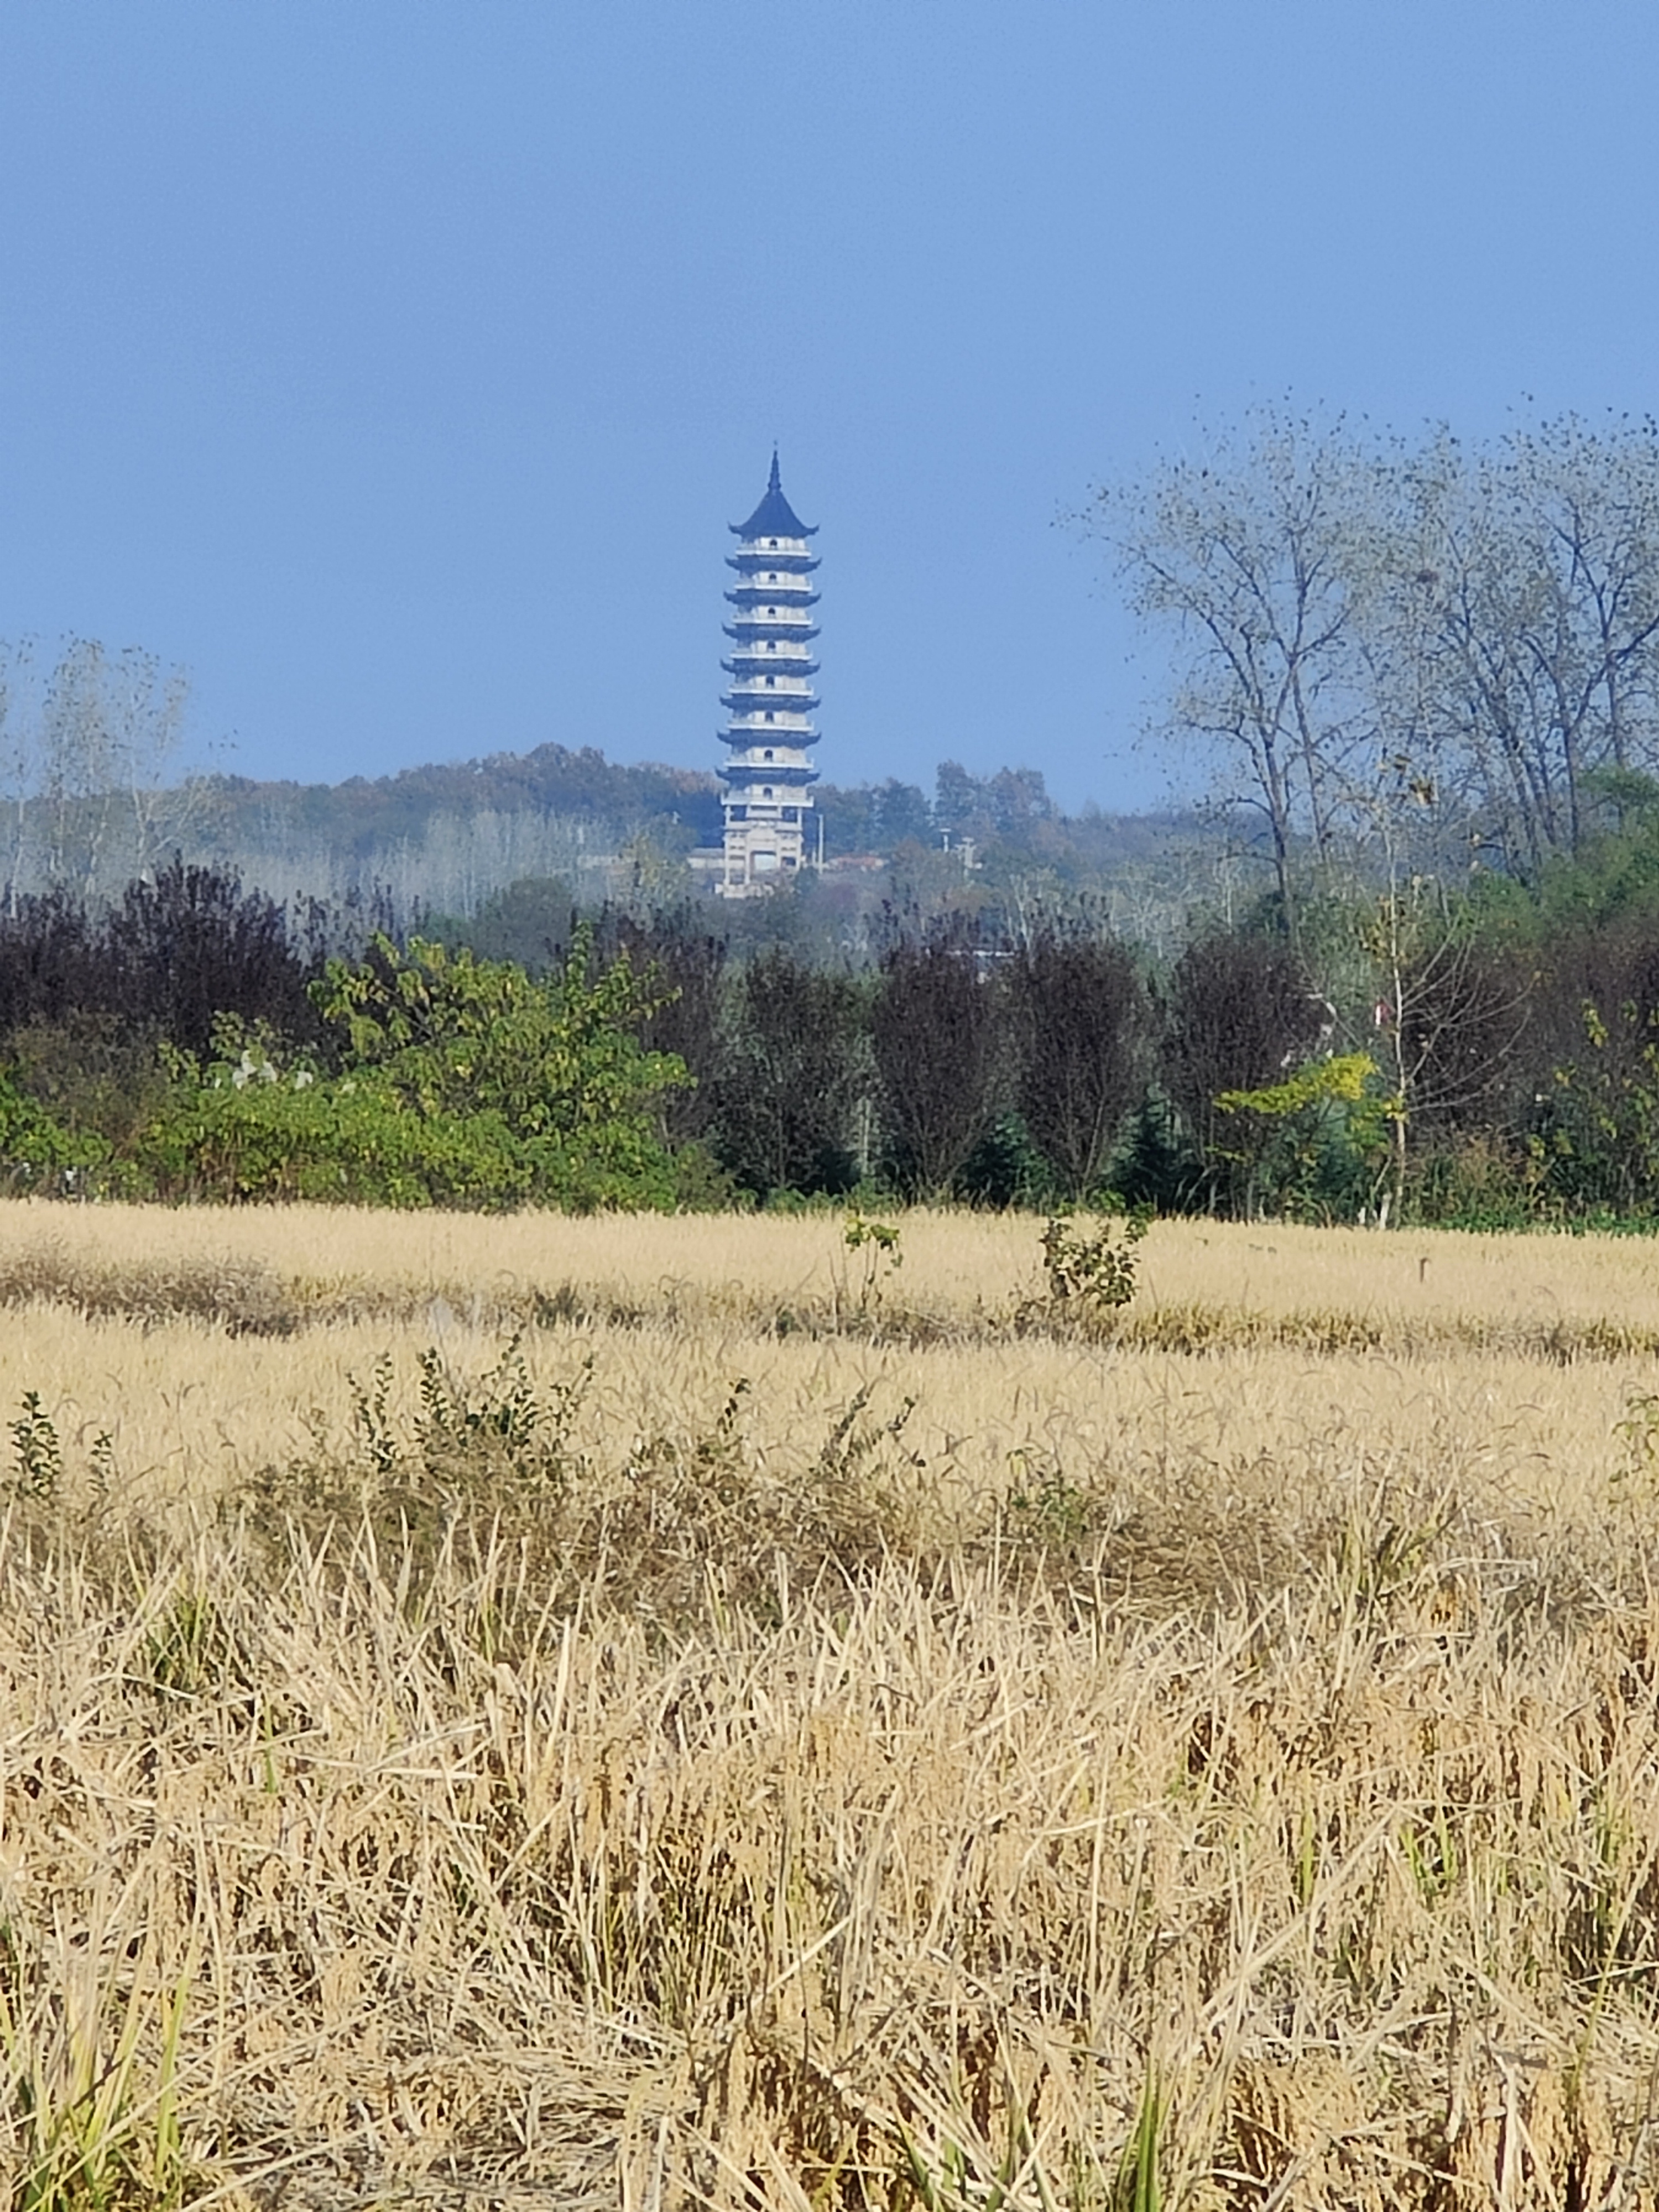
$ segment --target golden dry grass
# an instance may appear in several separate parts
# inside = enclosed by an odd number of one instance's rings
[[[54,1495],[14,1480],[0,1557],[0,2010],[8,2172],[57,2174],[64,2203],[205,2191],[242,2201],[1056,2207],[1165,2204],[1273,2208],[1637,2205],[1659,2191],[1659,1275],[1644,1243],[1156,1226],[1139,1297],[1115,1328],[1038,1315],[1037,1223],[967,1216],[906,1217],[902,1268],[866,1279],[836,1218],[644,1221],[46,1209],[0,1210],[0,1408],[37,1392],[65,1462]],[[497,1410],[513,1386],[552,1417],[532,1435],[433,1420],[433,1374],[451,1409]]]
[[[0,1253],[51,1244],[83,1261],[129,1264],[165,1255],[216,1264],[229,1255],[257,1259],[316,1296],[337,1291],[500,1296],[570,1282],[597,1297],[666,1304],[677,1289],[784,1304],[825,1297],[852,1273],[838,1215],[693,1217],[410,1214],[312,1207],[165,1214],[143,1206],[73,1207],[0,1200]],[[1659,1259],[1644,1238],[1460,1235],[1173,1221],[1158,1224],[1145,1252],[1146,1296],[1158,1305],[1210,1304],[1274,1314],[1340,1310],[1397,1319],[1594,1320],[1611,1313],[1659,1332]],[[918,1305],[970,1310],[976,1298],[995,1304],[1014,1283],[1037,1279],[1034,1224],[1020,1215],[911,1212],[902,1217],[904,1257],[899,1284]]]

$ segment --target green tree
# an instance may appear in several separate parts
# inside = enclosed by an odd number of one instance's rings
[[[356,1203],[501,1208],[538,1202],[568,1207],[672,1206],[678,1188],[675,1163],[658,1132],[657,1101],[686,1076],[677,1057],[645,1049],[634,1028],[656,1001],[655,987],[636,975],[624,957],[596,969],[586,931],[580,932],[560,974],[538,981],[518,968],[416,939],[403,951],[382,935],[362,962],[332,961],[312,988],[325,1024],[341,1037],[341,1068],[331,1075],[291,1054],[270,1031],[226,1016],[216,1024],[211,1059],[164,1047],[169,1090],[121,1164],[130,1184],[168,1198],[331,1199]]]

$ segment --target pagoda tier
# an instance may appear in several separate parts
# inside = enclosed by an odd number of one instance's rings
[[[720,734],[723,744],[738,748],[715,772],[724,779],[751,775],[763,777],[796,769],[813,781],[818,780],[811,764],[811,747],[817,743],[817,734],[804,740],[799,733],[779,732],[770,728],[763,732],[732,732],[729,726]]]
[[[762,742],[769,741],[772,732],[787,733],[800,742],[815,742],[817,733],[808,719],[818,703],[814,695],[804,694],[793,697],[777,691],[762,694],[739,691],[723,694],[721,702],[731,714],[725,737],[752,734]]]
[[[747,761],[732,761],[720,766],[715,771],[718,776],[732,786],[734,796],[756,796],[749,786],[770,782],[805,786],[820,781],[820,772],[804,762],[775,762],[763,765]]]
[[[724,624],[724,633],[741,647],[757,641],[808,644],[820,635],[817,626],[805,618],[791,619],[789,609],[769,607],[766,612]]]
[[[819,633],[809,613],[820,596],[808,580],[819,564],[807,544],[816,528],[801,523],[783,495],[775,453],[766,493],[745,524],[732,526],[740,542],[726,560],[738,579],[723,595],[732,611],[723,628],[733,647],[721,665],[733,681],[720,699],[730,717],[720,736],[730,754],[719,773],[725,782],[723,866],[718,890],[727,897],[754,896],[799,871],[810,856],[805,827],[814,808],[809,787],[818,779],[809,756],[819,736],[810,719],[820,702],[809,681],[818,671],[809,646]]]
[[[741,566],[735,579],[725,587],[726,595],[765,593],[775,590],[782,594],[805,592],[816,596],[817,587],[811,573],[820,564],[802,559],[798,568],[789,564],[788,556],[768,554],[762,567]]]
[[[805,676],[763,662],[744,670],[722,697],[722,705],[809,711],[819,704]]]
[[[773,539],[757,542],[746,538],[726,556],[726,565],[744,574],[770,571],[797,575],[809,574],[820,567],[819,557],[808,550],[804,540]]]

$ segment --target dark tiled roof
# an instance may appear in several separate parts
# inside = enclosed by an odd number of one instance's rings
[[[805,526],[794,514],[781,489],[778,458],[775,449],[767,491],[758,506],[744,524],[730,526],[736,535],[745,540],[771,537],[804,538],[816,533],[817,526]]]

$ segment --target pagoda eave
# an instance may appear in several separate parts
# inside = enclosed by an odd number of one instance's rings
[[[769,750],[785,754],[808,750],[819,742],[820,733],[815,730],[743,729],[733,731],[729,725],[720,735],[722,743],[738,750],[759,751]]]
[[[769,746],[786,751],[807,750],[819,743],[821,733],[815,729],[781,730],[775,727],[756,729],[733,728],[730,725],[718,733],[721,743],[735,749],[763,749]]]
[[[820,779],[820,772],[811,768],[793,770],[768,764],[764,771],[726,765],[718,768],[715,772],[720,778],[736,787],[759,788],[763,783],[773,787],[805,788]]]
[[[795,723],[767,722],[757,725],[743,724],[738,726],[755,728],[763,741],[774,741],[776,738],[787,738],[792,731],[803,732],[810,726],[806,718],[817,711],[820,702],[815,699],[797,701],[767,711],[799,715],[802,720]],[[738,717],[750,710],[759,711],[752,695],[721,695],[720,702],[730,716]]]

